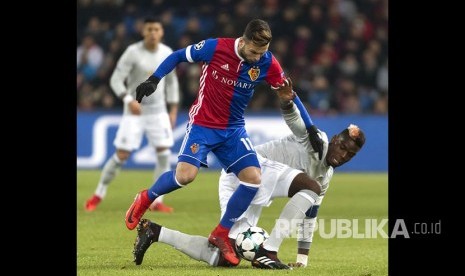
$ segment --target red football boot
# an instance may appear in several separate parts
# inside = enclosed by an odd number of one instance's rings
[[[157,202],[150,207],[151,211],[155,211],[167,213],[172,213],[174,210],[175,209],[167,205],[162,202]]]
[[[102,201],[102,198],[98,197],[97,195],[93,195],[91,198],[86,201],[85,206],[85,210],[89,212],[93,211],[97,208],[98,204]]]
[[[239,264],[240,260],[236,253],[235,252],[230,242],[230,240],[228,236],[229,230],[219,224],[213,231],[210,235],[208,239],[209,242],[219,248],[223,255],[224,259],[228,261],[231,265],[235,266]]]
[[[149,207],[151,203],[148,194],[147,190],[143,190],[137,194],[134,200],[134,201],[128,210],[127,209],[125,220],[126,225],[129,230],[133,230],[138,224],[140,220],[146,211]]]

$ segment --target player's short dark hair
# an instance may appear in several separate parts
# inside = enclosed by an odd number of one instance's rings
[[[149,16],[144,19],[144,24],[147,23],[158,23],[162,24],[162,22],[160,18],[158,17],[153,16]]]
[[[264,46],[271,42],[272,38],[272,35],[271,30],[267,22],[264,21],[260,19],[252,19],[247,25],[244,32],[243,37],[247,40],[252,41],[255,45],[260,46]]]
[[[351,124],[348,128],[345,129],[339,134],[345,138],[343,139],[351,139],[355,141],[356,145],[362,148],[365,142],[365,135],[363,131],[357,126]],[[349,131],[349,129],[352,127],[356,130],[352,132],[352,135]]]

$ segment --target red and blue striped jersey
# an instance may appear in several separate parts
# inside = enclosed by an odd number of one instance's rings
[[[237,46],[240,38],[217,38],[204,40],[194,45],[188,46],[185,51],[186,59],[190,62],[203,62],[200,79],[198,94],[189,111],[190,123],[206,127],[217,129],[221,129],[242,127],[245,125],[244,116],[244,111],[254,93],[254,89],[260,82],[265,81],[272,86],[277,86],[282,84],[285,78],[284,73],[279,63],[275,58],[270,51],[266,52],[259,61],[253,64],[249,64],[242,59],[237,51]]]

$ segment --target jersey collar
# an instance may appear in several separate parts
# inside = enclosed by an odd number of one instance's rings
[[[237,38],[235,41],[234,46],[235,53],[236,55],[242,62],[245,61],[239,54],[238,51],[238,47],[239,39],[241,38]]]

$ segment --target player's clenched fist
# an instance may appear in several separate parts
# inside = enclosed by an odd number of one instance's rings
[[[156,89],[158,84],[160,80],[152,75],[148,79],[137,86],[136,91],[136,99],[140,104],[141,102],[143,97],[151,95]]]

